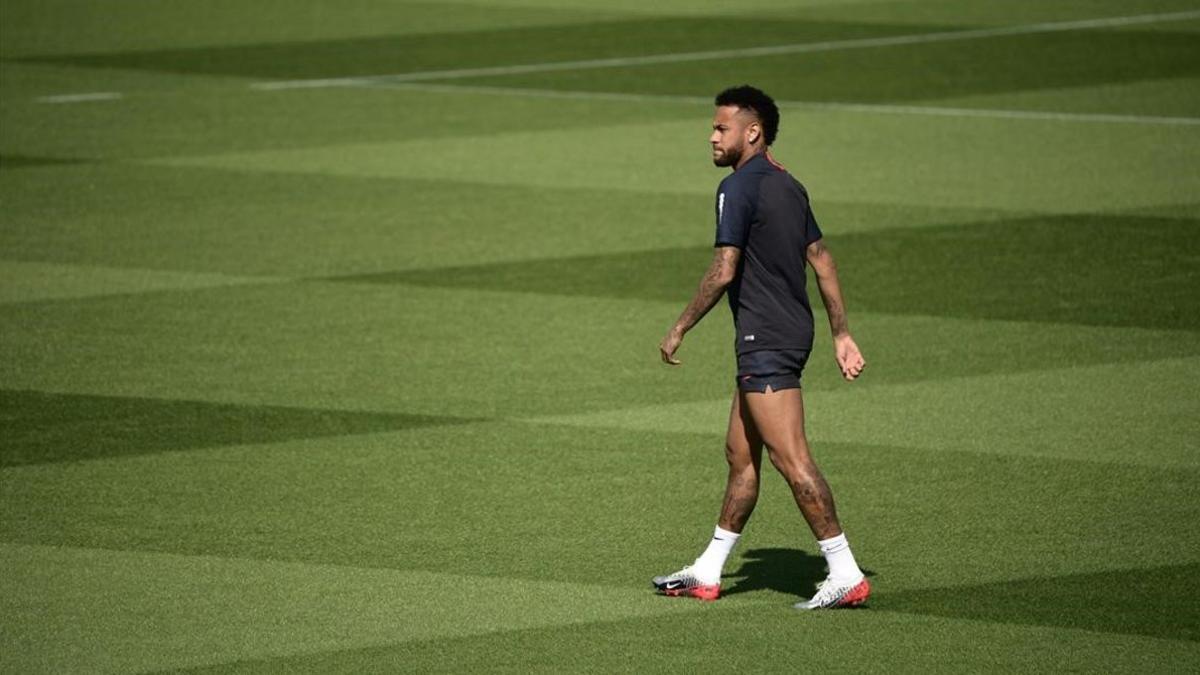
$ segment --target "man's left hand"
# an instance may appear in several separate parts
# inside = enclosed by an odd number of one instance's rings
[[[851,336],[847,334],[835,338],[835,358],[844,377],[847,381],[854,381],[865,369],[865,361],[859,349]]]

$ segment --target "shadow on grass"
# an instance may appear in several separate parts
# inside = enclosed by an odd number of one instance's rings
[[[816,584],[826,577],[826,563],[823,556],[810,554],[801,550],[785,548],[760,548],[747,551],[742,556],[742,566],[724,578],[734,580],[734,585],[721,591],[723,596],[761,590],[769,590],[808,599],[816,592]],[[868,577],[876,576],[874,572],[864,569],[864,574]]]
[[[1171,640],[1200,642],[1200,564],[1193,563],[1130,570],[1126,569],[1042,578],[1019,579],[972,585],[915,589],[892,592],[876,585],[867,607],[882,611],[1009,624],[1056,627],[1117,634],[1142,635]],[[725,577],[734,583],[721,593],[725,596],[767,589],[800,598],[810,597],[826,574],[824,557],[793,549],[763,548],[744,552],[741,567]],[[869,578],[876,574],[863,570]]]
[[[1138,569],[1123,569],[1054,577],[1021,579],[966,586],[921,589],[879,594],[874,606],[880,610],[1000,623],[1062,627],[1110,633],[1144,635],[1165,639],[1200,642],[1200,564],[1193,563]]]

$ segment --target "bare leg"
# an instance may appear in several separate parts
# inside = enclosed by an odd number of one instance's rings
[[[759,475],[761,463],[763,442],[751,417],[742,402],[742,394],[734,392],[726,441],[726,457],[729,467],[728,480],[718,525],[724,529],[738,533],[743,530],[756,505],[759,489]]]
[[[801,389],[784,389],[762,393],[742,393],[744,408],[748,410],[758,433],[768,449],[771,461],[791,487],[795,501],[817,539],[823,540],[835,537],[842,533],[831,491],[825,479],[811,457],[804,429],[804,410]]]

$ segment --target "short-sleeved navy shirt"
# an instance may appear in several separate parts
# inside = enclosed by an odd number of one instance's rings
[[[781,166],[761,152],[722,181],[718,187],[716,209],[717,222],[715,246],[737,246],[742,252],[739,270],[727,290],[735,325],[737,354],[765,349],[794,349],[811,350],[814,336],[813,317],[806,290],[806,248],[823,236],[810,207],[806,189]]]

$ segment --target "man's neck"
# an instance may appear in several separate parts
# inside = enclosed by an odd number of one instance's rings
[[[742,157],[734,168],[733,170],[736,171],[756,157],[763,154],[767,151],[764,145],[756,148],[749,154]]]

